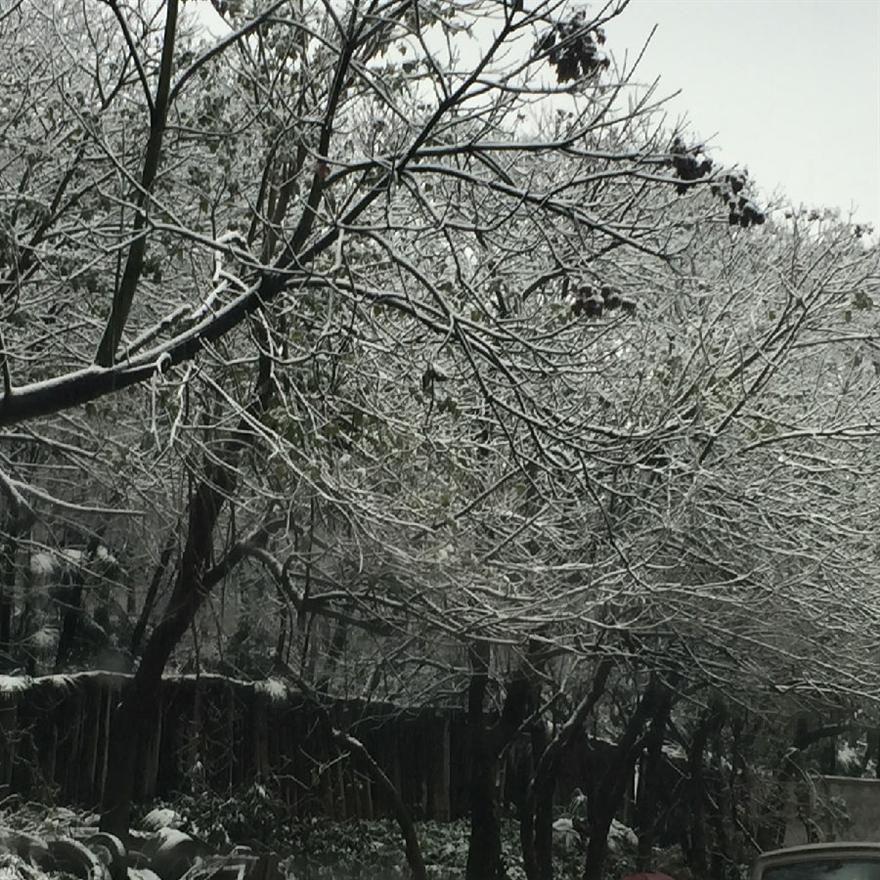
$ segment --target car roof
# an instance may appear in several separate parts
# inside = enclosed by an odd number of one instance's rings
[[[838,842],[798,845],[765,852],[758,856],[753,864],[751,874],[752,880],[762,880],[765,871],[791,863],[808,862],[813,859],[853,856],[880,860],[880,842],[862,841],[838,841]]]
[[[880,853],[880,841],[837,841],[833,842],[818,843],[797,845],[764,852],[758,858],[762,860],[769,860],[781,857],[804,855],[821,855],[825,853],[853,852],[860,853]]]

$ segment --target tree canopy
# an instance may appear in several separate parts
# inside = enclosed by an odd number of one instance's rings
[[[517,676],[529,680],[538,704],[512,712],[511,737],[552,692],[599,690],[568,718],[579,730],[609,681],[632,682],[634,726],[619,755],[633,755],[651,718],[669,720],[673,691],[710,708],[719,698],[763,712],[786,701],[851,711],[877,701],[876,498],[878,250],[861,227],[833,214],[788,214],[762,206],[742,169],[720,167],[685,130],[671,131],[653,89],[640,89],[612,35],[626,0],[582,8],[567,3],[423,0],[214,2],[224,28],[211,35],[196,3],[21,1],[0,12],[0,441],[0,664],[33,672],[110,662],[138,670],[118,729],[134,724],[169,662],[288,675],[309,691],[402,701],[510,702]]]

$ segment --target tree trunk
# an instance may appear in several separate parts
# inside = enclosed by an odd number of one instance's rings
[[[158,562],[154,570],[140,614],[131,636],[129,651],[133,662],[138,655],[145,631],[154,607],[159,588],[164,578],[177,542],[177,527],[169,531]]]
[[[533,832],[535,863],[539,880],[552,880],[553,875],[552,854],[552,845],[553,799],[556,782],[557,760],[552,770],[536,792],[534,807],[534,827]],[[543,720],[539,718],[534,725],[531,738],[533,755],[539,758],[546,752],[549,744]]]
[[[838,771],[838,752],[839,734],[830,733],[822,742],[819,753],[819,768],[821,773],[825,775],[835,775]]]
[[[583,880],[602,880],[607,852],[607,839],[611,824],[621,805],[637,759],[644,744],[643,731],[645,725],[657,711],[658,704],[664,699],[667,687],[656,675],[652,673],[641,698],[614,749],[604,772],[598,780],[598,784],[591,785],[588,797],[589,839],[584,868]]]
[[[874,727],[869,727],[866,732],[866,747],[864,753],[862,765],[863,774],[867,771],[871,761],[874,760],[874,778],[880,778],[880,728]]]
[[[472,644],[469,649],[471,675],[468,693],[468,716],[470,751],[470,782],[469,787],[471,814],[469,847],[466,870],[466,880],[502,880],[505,874],[501,853],[500,823],[496,794],[497,757],[493,752],[490,734],[484,718],[484,700],[488,684],[491,649],[488,642],[479,641]]]
[[[660,774],[663,762],[663,746],[672,706],[672,688],[665,687],[651,720],[645,743],[645,757],[640,775],[636,801],[636,830],[638,834],[637,871],[648,871],[652,866],[652,853],[656,832],[660,795]]]
[[[224,560],[209,573],[208,568],[213,552],[214,532],[223,507],[238,485],[239,475],[237,467],[241,454],[253,438],[249,417],[243,415],[235,432],[217,451],[216,457],[206,462],[204,476],[190,497],[187,535],[172,593],[161,619],[146,642],[140,664],[117,709],[111,728],[107,785],[104,792],[100,828],[127,841],[130,810],[140,749],[138,732],[147,730],[158,712],[161,678],[170,655],[194,620],[198,610],[212,588],[243,555],[240,545],[228,553]],[[251,416],[261,413],[268,403],[272,388],[271,361],[261,352],[255,387],[255,397],[249,407]]]
[[[18,573],[17,559],[22,538],[26,536],[34,521],[35,515],[18,491],[10,488],[5,482],[0,487],[0,496],[4,512],[0,520],[0,672],[10,670],[20,665],[22,658],[13,656],[13,624]],[[23,455],[24,463],[36,464],[38,456],[33,453]],[[19,459],[19,453],[13,449],[7,451],[8,459],[12,461]],[[24,569],[24,581],[30,576],[29,558]],[[0,351],[0,364],[4,361],[4,352]]]
[[[588,880],[605,880],[604,873],[605,861],[607,857],[608,845],[607,840],[616,809],[612,804],[601,804],[591,809],[590,834],[587,847],[583,879]]]
[[[17,541],[14,535],[10,533],[4,538],[0,547],[0,672],[10,669],[17,665],[12,654],[12,624],[14,609],[14,602],[16,579],[16,563]]]
[[[93,535],[90,539],[86,550],[78,566],[66,568],[62,575],[61,594],[57,601],[62,610],[62,623],[54,668],[56,673],[61,671],[71,660],[74,654],[84,613],[83,603],[86,568],[94,561],[99,544],[99,536]]]
[[[719,877],[725,875],[725,866],[735,864],[732,857],[729,828],[726,812],[728,801],[723,758],[724,751],[723,730],[727,712],[721,706],[716,714],[716,720],[712,727],[711,735],[712,751],[712,772],[709,783],[710,799],[709,811],[714,838],[714,845],[711,857],[711,875]]]
[[[610,660],[603,659],[597,668],[590,691],[579,703],[548,745],[540,751],[527,792],[521,818],[520,835],[525,871],[528,880],[552,880],[552,800],[560,759],[576,734],[582,730],[585,723],[605,689],[612,666]]]
[[[187,542],[172,594],[161,620],[146,643],[141,661],[133,679],[126,689],[113,721],[111,739],[108,780],[101,817],[101,829],[127,840],[130,805],[133,794],[139,748],[138,733],[148,729],[153,722],[159,697],[162,673],[172,652],[190,625],[205,596],[202,581],[213,547],[213,531],[226,497],[220,486],[230,488],[231,477],[221,480],[218,473],[215,481],[207,480],[199,485],[190,504]]]
[[[469,646],[471,677],[468,692],[468,719],[470,738],[470,782],[471,830],[465,880],[502,880],[507,876],[501,850],[501,836],[497,781],[500,755],[516,736],[524,722],[534,711],[536,701],[534,680],[535,661],[540,657],[540,650],[530,644],[527,659],[508,684],[500,717],[496,723],[487,729],[484,713],[484,702],[489,679],[491,648],[488,642],[476,641]]]
[[[698,876],[706,876],[709,868],[709,853],[706,810],[708,793],[704,770],[704,754],[707,745],[716,728],[723,723],[725,715],[724,707],[717,701],[713,701],[701,717],[688,752],[688,769],[690,788],[691,821],[689,845],[684,849],[691,870]]]
[[[688,843],[684,850],[690,869],[699,876],[704,876],[707,869],[707,854],[704,794],[702,775],[702,758],[707,736],[705,717],[700,723],[688,753],[688,764],[690,796],[690,830]]]
[[[72,654],[77,635],[80,618],[82,614],[83,577],[81,572],[75,572],[65,576],[63,599],[59,604],[62,610],[62,624],[56,654],[54,673],[60,672],[69,660]]]
[[[748,721],[748,716],[742,711],[733,716],[731,723],[731,770],[730,811],[734,824],[744,832],[734,838],[738,841],[738,849],[735,857],[738,864],[748,861],[757,851],[756,842],[759,820],[752,797],[753,774],[749,758],[754,752],[755,729]]]

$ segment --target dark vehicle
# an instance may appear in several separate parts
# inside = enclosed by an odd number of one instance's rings
[[[751,880],[880,880],[880,843],[862,842],[839,842],[797,846],[767,852],[758,857],[752,869]]]

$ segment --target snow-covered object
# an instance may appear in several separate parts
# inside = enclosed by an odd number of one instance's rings
[[[48,844],[43,838],[7,827],[0,826],[0,853],[11,855],[37,866],[47,864],[50,858]]]
[[[128,880],[162,880],[155,872],[148,868],[128,868],[127,873]]]
[[[167,828],[178,829],[182,828],[184,821],[180,813],[170,808],[157,808],[150,811],[142,820],[141,826],[144,831],[152,832],[156,832]]]
[[[160,829],[145,846],[143,852],[149,858],[151,867],[162,880],[179,880],[189,869],[197,858],[207,855],[209,850],[202,842],[177,829],[166,827]]]
[[[88,837],[84,842],[89,849],[93,852],[109,872],[112,880],[124,880],[126,871],[127,855],[125,846],[121,840],[114,835],[104,832],[99,832]]]
[[[632,829],[615,819],[612,822],[608,837],[608,847],[613,852],[619,852],[625,849],[635,849],[638,844],[638,838],[636,834]]]
[[[51,838],[47,841],[52,865],[57,871],[73,875],[84,880],[111,880],[108,869],[89,848],[74,839],[65,837]]]
[[[575,829],[571,819],[563,817],[553,822],[553,840],[554,844],[567,851],[575,849],[578,845],[580,841],[580,836]]]
[[[27,880],[28,874],[20,869],[17,859],[34,866],[45,872],[50,871],[74,876],[82,880],[111,880],[108,871],[91,850],[78,841],[66,836],[51,836],[44,838],[0,826],[0,865],[5,861],[11,880]],[[4,869],[0,867],[0,877],[6,876]]]
[[[97,548],[96,553],[97,558],[108,565],[114,566],[118,564],[118,560],[114,555],[110,553],[107,547],[103,545],[99,545]]]
[[[88,563],[86,551],[75,548],[60,548],[53,551],[39,551],[30,555],[30,569],[33,576],[37,578],[47,578],[58,573],[68,567],[80,567]],[[103,566],[110,567],[118,565],[118,560],[105,545],[101,544],[95,549],[95,559],[101,562]]]
[[[46,577],[52,574],[55,569],[55,562],[51,554],[44,552],[40,552],[30,555],[30,573],[36,577]]]
[[[837,751],[837,766],[844,775],[859,775],[862,769],[863,761],[864,746],[862,743],[860,748],[855,747],[847,741],[843,741],[838,744]]]
[[[19,856],[6,852],[0,846],[0,877],[4,880],[44,880],[44,875],[27,861]]]
[[[26,690],[31,686],[32,680],[29,676],[18,676],[0,675],[0,695],[10,694]]]
[[[289,695],[288,688],[285,682],[278,678],[271,677],[256,683],[254,688],[257,692],[266,694],[272,702],[280,702],[286,699]]]

